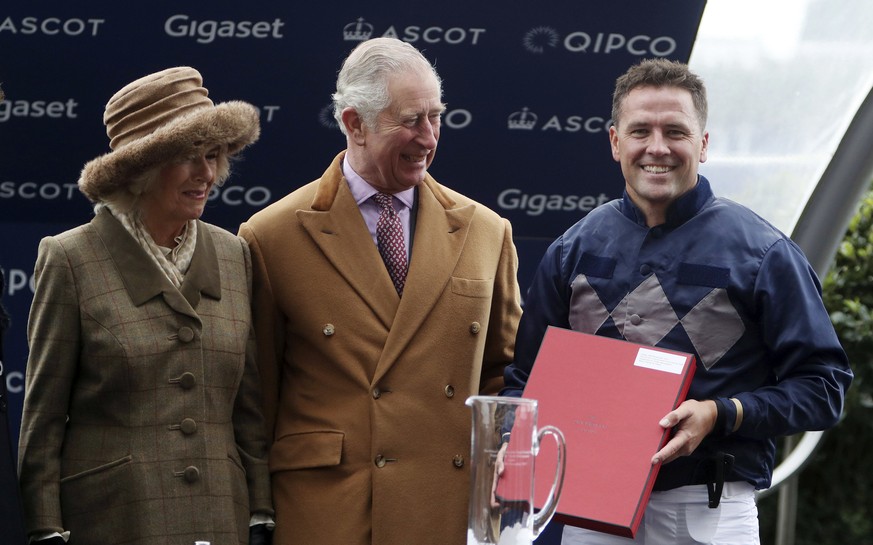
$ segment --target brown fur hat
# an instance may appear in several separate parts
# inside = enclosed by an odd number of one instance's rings
[[[215,104],[208,97],[208,90],[202,86],[202,77],[198,71],[189,67],[174,67],[132,81],[112,96],[105,107],[104,122],[112,151],[89,161],[83,168],[78,183],[80,190],[93,202],[105,201],[106,197],[128,186],[137,175],[152,167],[166,163],[195,152],[203,152],[216,145],[226,146],[228,155],[234,155],[257,140],[260,134],[259,111],[252,105],[238,100]]]

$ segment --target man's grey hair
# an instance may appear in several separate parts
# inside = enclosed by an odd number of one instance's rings
[[[365,41],[356,47],[344,61],[338,76],[336,92],[332,95],[334,108],[334,116],[344,134],[348,134],[342,120],[342,111],[347,108],[353,108],[360,116],[367,127],[375,129],[377,116],[388,107],[391,101],[388,90],[389,81],[392,76],[409,73],[432,74],[436,80],[440,98],[442,94],[441,80],[433,66],[415,47],[398,39],[381,37]]]

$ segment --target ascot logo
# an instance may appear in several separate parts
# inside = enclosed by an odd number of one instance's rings
[[[7,32],[14,34],[31,35],[35,34],[77,36],[84,35],[97,36],[100,26],[105,23],[105,19],[85,19],[75,18],[63,19],[56,17],[49,17],[42,19],[35,17],[24,17],[19,21],[7,16],[0,24],[0,34]]]
[[[528,108],[524,107],[521,111],[512,113],[508,119],[508,128],[511,130],[533,130],[535,127],[539,117],[534,113],[530,112]]]
[[[347,24],[343,29],[343,36],[345,41],[365,41],[371,38],[374,28],[372,24],[368,23],[361,17],[355,22]]]
[[[411,43],[422,41],[429,44],[446,43],[452,45],[466,43],[477,45],[482,34],[487,30],[483,28],[469,28],[457,27],[445,28],[437,26],[424,27],[417,25],[411,25],[399,29],[392,25],[382,33],[380,37],[393,37]],[[346,24],[343,28],[343,40],[348,41],[364,41],[373,37],[375,30],[374,26],[366,21],[362,16],[357,21]]]
[[[64,200],[71,201],[79,195],[78,186],[76,183],[52,183],[23,182],[7,181],[0,182],[0,199],[11,199],[16,198],[28,200],[38,199],[45,200]]]
[[[608,131],[612,120],[597,116],[586,117],[577,115],[572,115],[564,117],[556,114],[547,118],[538,131],[542,132],[549,131],[574,133],[583,131],[590,134],[595,134]],[[533,131],[537,126],[540,117],[526,107],[509,115],[507,121],[507,129],[514,130]]]
[[[535,54],[542,54],[550,49],[557,49],[560,43],[566,51],[573,53],[583,53],[602,54],[625,53],[638,57],[666,57],[675,52],[678,46],[676,40],[669,36],[654,37],[642,34],[629,37],[620,33],[608,33],[600,32],[592,34],[588,32],[580,31],[571,32],[562,39],[560,34],[555,28],[546,26],[538,26],[527,31],[522,38],[523,47],[529,52]]]

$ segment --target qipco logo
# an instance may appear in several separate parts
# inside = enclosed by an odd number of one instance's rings
[[[593,35],[583,32],[574,32],[567,35],[563,42],[566,49],[574,53],[597,53],[608,54],[616,52],[625,52],[635,56],[644,56],[665,57],[673,53],[677,48],[677,44],[674,38],[667,36],[653,37],[645,35],[639,35],[628,37],[619,33],[598,33]]]
[[[262,186],[257,186],[247,187],[236,185],[230,185],[222,187],[213,186],[209,196],[208,200],[212,202],[219,202],[228,206],[240,206],[245,205],[255,207],[261,207],[270,202],[272,194],[269,188]]]

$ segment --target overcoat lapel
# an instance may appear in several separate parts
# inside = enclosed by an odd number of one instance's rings
[[[475,205],[453,208],[456,204],[444,194],[429,175],[419,187],[418,195],[418,211],[411,263],[406,284],[395,319],[398,325],[391,329],[381,358],[373,381],[378,381],[393,364],[416,334],[445,289],[464,247]]]
[[[341,174],[342,153],[334,162],[321,179],[311,210],[300,210],[296,212],[298,220],[331,264],[356,292],[362,301],[369,305],[387,330],[394,321],[400,300],[385,266],[371,237],[358,207],[345,180]]]
[[[379,380],[391,367],[416,334],[445,289],[460,258],[475,209],[474,205],[452,208],[456,204],[441,192],[432,177],[427,176],[424,183],[419,186],[418,197],[418,214],[416,221],[412,258],[403,295],[395,318],[396,326],[391,329],[374,376],[374,382]]]
[[[199,321],[199,317],[194,309],[199,302],[201,290],[216,298],[220,298],[220,282],[217,259],[213,242],[202,222],[198,226],[198,238],[191,265],[182,286],[182,291],[173,286],[163,273],[155,274],[156,266],[146,252],[108,210],[101,210],[93,220],[94,227],[103,241],[118,269],[126,289],[134,305],[139,306],[156,296],[162,294],[166,302],[174,311],[190,316]]]
[[[341,172],[341,166],[344,154],[339,154],[321,178],[310,210],[298,210],[296,214],[300,223],[331,264],[356,292],[372,309],[389,333],[373,380],[378,380],[393,364],[416,333],[444,290],[462,252],[475,206],[456,207],[456,203],[444,193],[428,174],[418,190],[418,209],[410,267],[402,299],[397,294],[386,268],[370,235],[359,209]]]

